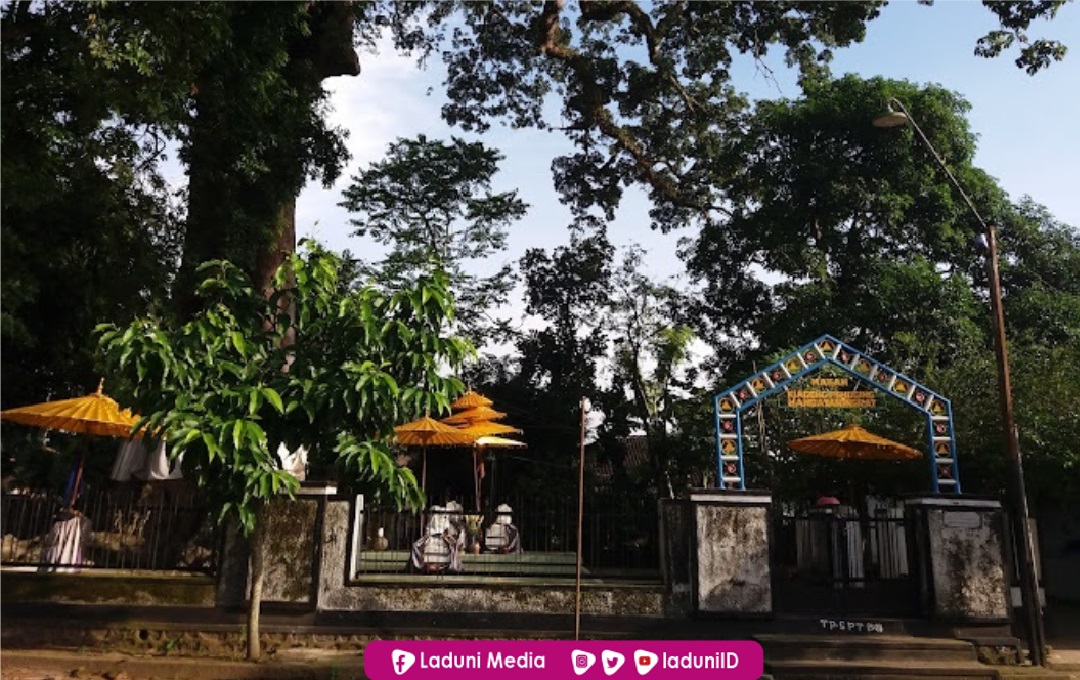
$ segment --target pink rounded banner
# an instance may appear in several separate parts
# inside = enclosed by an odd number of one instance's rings
[[[511,672],[515,680],[631,678],[667,679],[722,678],[729,680],[758,680],[763,672],[763,653],[760,644],[752,641],[523,641],[462,640],[446,641],[380,641],[369,642],[364,651],[364,671],[371,680],[452,680],[458,678],[474,680],[506,678]]]

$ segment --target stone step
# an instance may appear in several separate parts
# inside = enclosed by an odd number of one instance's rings
[[[973,662],[943,662],[922,660],[881,662],[863,661],[812,661],[802,660],[770,661],[766,652],[765,670],[777,680],[820,680],[826,678],[838,680],[910,680],[914,678],[931,678],[945,680],[998,680],[999,676],[994,668]]]
[[[780,635],[764,634],[753,637],[763,646],[766,660],[789,661],[898,661],[977,662],[975,647],[968,642],[953,639],[879,635],[866,636]]]

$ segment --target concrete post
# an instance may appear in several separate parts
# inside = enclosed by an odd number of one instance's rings
[[[319,574],[321,570],[321,537],[327,498],[337,493],[336,484],[327,482],[304,482],[293,500],[281,499],[268,502],[259,520],[266,523],[265,567],[266,571],[263,594],[263,604],[315,609],[317,603]],[[217,602],[219,606],[233,608],[245,606],[250,595],[250,545],[232,525],[226,532],[218,573]]]
[[[691,493],[689,501],[693,509],[693,539],[691,548],[693,612],[697,614],[746,615],[769,616],[773,611],[770,560],[769,522],[772,499],[768,494],[710,490]]]
[[[976,623],[1005,622],[1009,621],[1007,563],[1005,559],[1005,516],[998,501],[981,499],[953,498],[935,496],[907,499],[905,510],[915,528],[916,576],[919,580],[925,614],[942,621]]]

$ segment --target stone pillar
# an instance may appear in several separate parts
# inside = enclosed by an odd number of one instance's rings
[[[919,580],[924,613],[932,618],[951,622],[988,623],[1009,621],[1008,584],[1005,555],[1005,515],[998,501],[972,498],[933,496],[907,499],[905,511],[915,532],[913,576]]]
[[[768,616],[773,612],[770,561],[769,523],[772,498],[768,494],[710,490],[692,493],[689,500],[693,510],[693,537],[691,549],[693,612],[697,614]]]
[[[265,572],[263,604],[315,609],[317,603],[319,574],[321,570],[321,534],[328,497],[337,494],[336,484],[325,482],[303,482],[294,499],[275,499],[265,506],[258,520],[264,522],[266,540],[264,560]],[[217,605],[232,608],[246,606],[250,591],[250,544],[234,527],[227,529],[218,572]]]
[[[347,584],[356,575],[355,563],[359,556],[363,533],[363,496],[358,495],[352,503],[347,499],[341,498],[329,499],[326,504],[321,533],[321,566],[318,576],[317,609],[321,611],[333,609],[351,609]]]

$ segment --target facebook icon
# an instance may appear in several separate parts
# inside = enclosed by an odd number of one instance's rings
[[[396,674],[400,676],[409,670],[415,662],[415,655],[406,651],[395,649],[392,653],[392,663]]]

